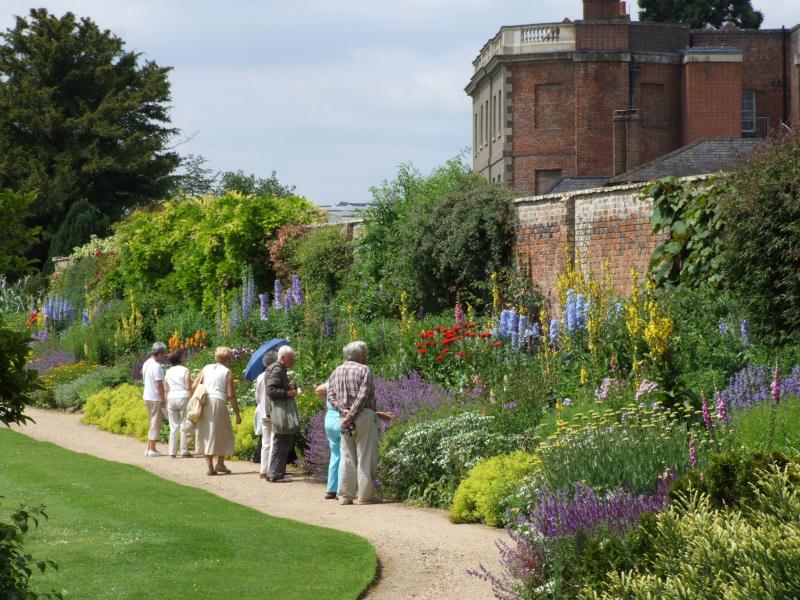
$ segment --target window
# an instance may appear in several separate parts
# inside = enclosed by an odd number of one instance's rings
[[[490,135],[490,139],[494,139],[494,131],[496,119],[495,120],[496,110],[496,95],[492,95],[491,104],[491,122]]]
[[[498,91],[498,138],[502,135],[504,128],[503,121],[503,117],[504,111],[502,101],[502,91]]]
[[[474,156],[477,156],[478,144],[478,115],[477,111],[474,115],[473,141],[473,152]]]
[[[482,147],[484,139],[484,133],[483,135],[484,125],[484,111],[483,104],[482,102],[480,109],[480,142],[480,146]]]
[[[756,95],[755,91],[744,91],[742,97],[742,133],[754,133],[756,130]]]
[[[489,101],[488,98],[485,102],[485,113],[486,117],[485,124],[484,139],[488,144],[489,138]]]

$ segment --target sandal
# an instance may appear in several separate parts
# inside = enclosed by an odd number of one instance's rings
[[[209,471],[207,471],[207,476],[216,476],[217,474],[217,472],[213,470]]]
[[[231,470],[230,470],[225,467],[215,467],[215,472],[218,474],[222,473],[223,474],[231,474]]]

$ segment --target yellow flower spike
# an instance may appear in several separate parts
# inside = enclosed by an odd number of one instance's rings
[[[580,373],[580,383],[581,385],[585,385],[587,383],[588,379],[588,371],[586,367],[582,365]]]

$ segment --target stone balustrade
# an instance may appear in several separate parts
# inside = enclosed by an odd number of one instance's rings
[[[476,71],[486,66],[493,57],[501,55],[510,55],[540,53],[565,52],[575,51],[575,26],[570,23],[561,23],[557,24],[539,24],[504,27],[490,40],[485,44],[477,58],[472,62]]]

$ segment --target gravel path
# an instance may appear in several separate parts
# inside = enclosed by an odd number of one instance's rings
[[[203,459],[144,458],[143,453],[145,444],[133,438],[109,433],[80,422],[80,415],[29,408],[25,412],[36,421],[16,430],[36,439],[50,442],[74,451],[140,467],[162,478],[205,490],[231,501],[248,506],[267,514],[355,533],[369,540],[376,550],[380,565],[380,577],[363,598],[371,599],[406,600],[483,599],[493,597],[488,584],[467,575],[466,570],[482,563],[492,570],[498,570],[498,554],[494,541],[508,538],[504,531],[478,525],[452,525],[443,511],[414,508],[394,503],[369,506],[340,506],[334,501],[323,500],[324,486],[306,481],[295,481],[285,484],[269,484],[258,478],[256,464],[248,462],[229,461],[229,467],[233,472],[230,476],[206,477]]]

